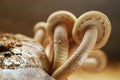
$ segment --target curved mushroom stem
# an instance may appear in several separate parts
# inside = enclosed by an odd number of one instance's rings
[[[44,48],[48,45],[49,42],[51,42],[51,39],[46,28],[47,24],[44,22],[41,22],[37,23],[34,27],[34,31],[35,35],[34,36],[34,40],[38,41]]]
[[[53,70],[51,71],[54,71],[59,67],[67,60],[68,56],[68,50],[69,52],[68,48],[69,48],[68,42],[68,38],[66,26],[66,25],[61,23],[59,24],[58,24],[54,31],[54,57],[53,66]]]
[[[83,66],[82,67],[86,70],[90,72],[98,72],[102,70],[106,67],[107,61],[107,57],[103,51],[99,50],[92,50],[90,54],[86,60],[83,64]]]
[[[59,67],[67,60],[68,56],[69,47],[68,38],[69,38],[73,35],[71,34],[72,32],[73,26],[76,20],[76,18],[71,12],[65,11],[56,11],[56,12],[50,15],[47,21],[47,28],[49,33],[54,41],[54,57],[53,66],[53,70],[52,70],[53,72]]]
[[[46,23],[44,22],[41,22],[37,23],[34,27],[34,33],[35,31],[34,39],[40,43],[42,43],[43,40],[46,33],[46,29],[45,26],[46,28]]]
[[[78,49],[74,52],[72,56],[61,66],[51,75],[57,80],[65,80],[66,78],[80,67],[86,59],[90,52],[94,47],[96,43],[98,32],[97,33],[97,28],[94,26],[90,26],[85,30],[85,34],[83,39],[81,43],[81,45],[79,45]]]
[[[41,29],[39,29],[34,36],[34,39],[40,43],[42,43],[43,37],[45,36],[45,32]]]
[[[107,57],[105,52],[99,49],[95,50],[97,49],[95,49],[91,51],[88,57],[83,64],[82,67],[84,69],[87,71],[92,72],[99,72],[103,70],[106,66],[107,64]],[[73,52],[77,49],[79,45],[75,44],[73,41],[71,45],[70,43],[70,45],[69,58],[71,56]]]

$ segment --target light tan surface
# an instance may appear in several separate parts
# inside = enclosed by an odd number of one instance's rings
[[[110,65],[108,65],[108,67],[106,69],[101,72],[97,73],[94,73],[86,72],[80,69],[76,72],[70,76],[68,80],[120,80],[120,63],[115,64],[117,63]],[[113,65],[114,65],[114,66],[113,67]]]

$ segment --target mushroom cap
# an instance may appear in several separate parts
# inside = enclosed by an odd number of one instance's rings
[[[97,72],[101,71],[106,67],[107,63],[107,57],[105,53],[106,52],[104,52],[100,50],[92,50],[89,56],[88,57],[88,61],[91,57],[91,59],[95,59],[97,62],[97,64],[95,66],[93,62],[93,64],[89,63],[88,65],[86,62],[85,66],[83,63],[83,68],[88,71],[91,72]],[[93,67],[93,65],[94,65],[94,66]]]
[[[46,22],[40,22],[36,23],[33,29],[34,34],[35,33],[40,29],[42,29],[45,33],[46,31]]]
[[[58,25],[62,23],[65,24],[68,30],[67,29],[68,37],[71,37],[71,34],[74,23],[76,21],[76,17],[70,12],[66,11],[57,11],[55,12],[49,16],[48,20],[47,21],[47,25],[48,33],[53,37],[55,27],[57,26],[55,25]]]
[[[73,38],[77,44],[81,44],[80,43],[82,40],[84,35],[85,29],[86,28],[90,26],[95,26],[97,28],[98,32],[98,37],[96,42],[95,49],[99,49],[103,47],[107,42],[110,36],[111,30],[111,24],[107,16],[101,12],[97,11],[90,11],[85,13],[81,16],[80,16],[74,25],[72,33]]]

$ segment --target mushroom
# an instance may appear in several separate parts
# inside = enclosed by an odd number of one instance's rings
[[[69,39],[72,35],[71,32],[72,34],[72,30],[75,20],[76,22],[76,18],[72,13],[65,11],[59,11],[55,12],[49,16],[48,21],[47,19],[47,24],[48,32],[51,36],[54,42],[54,56],[53,67],[52,72],[53,72],[64,63],[67,59],[68,58],[69,46],[68,37]]]
[[[92,25],[96,25],[97,24],[97,26],[96,26],[98,31],[99,31],[98,38],[97,36],[97,41],[95,46],[94,49],[100,49],[101,48],[107,43],[110,36],[111,30],[111,24],[109,20],[106,15],[105,15],[101,12],[95,11],[92,11],[88,12],[83,15],[77,20],[79,20],[78,24],[77,22],[75,23],[79,25],[76,25],[78,26],[74,28],[72,34],[73,32],[73,38],[77,44],[81,44],[79,43],[81,42],[83,37],[80,36],[83,36],[84,32],[83,28],[84,29],[87,29],[85,27],[89,26],[90,23],[92,23]],[[78,29],[80,30],[75,30]]]
[[[33,30],[35,34],[34,36],[34,40],[38,41],[39,43],[43,45],[43,47],[47,47],[45,46],[48,45],[49,41],[51,41],[51,40],[47,32],[46,25],[47,27],[46,22],[39,22],[36,24],[35,25]]]
[[[81,43],[80,44],[77,49],[64,64],[61,65],[52,75],[55,79],[60,80],[64,80],[71,74],[79,68],[84,63],[90,52],[94,47],[98,49],[99,48],[103,47],[106,43],[110,35],[111,31],[111,25],[109,20],[103,13],[96,11],[91,11],[89,12],[88,12],[79,17],[75,23],[73,29],[72,33],[73,37],[73,38],[77,44]]]
[[[34,39],[40,43],[42,43],[42,41],[44,38],[46,31],[46,23],[44,22],[40,22],[36,24],[35,23],[34,30],[34,34],[35,32]]]
[[[34,40],[38,41],[41,45],[42,43],[42,45],[45,49],[46,56],[47,56],[50,63],[52,63],[53,55],[53,50],[52,45],[53,47],[52,41],[50,37],[46,28],[47,27],[46,22],[40,22],[36,24],[35,25],[33,30],[35,34],[34,36]]]
[[[107,57],[105,53],[106,52],[104,52],[101,50],[92,50],[89,55],[88,57],[85,61],[82,66],[84,70],[85,68],[86,71],[93,72],[97,72],[101,71],[106,67],[107,63]]]

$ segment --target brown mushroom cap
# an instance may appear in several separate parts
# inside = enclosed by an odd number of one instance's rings
[[[47,21],[48,25],[47,24],[49,33],[53,38],[54,30],[57,24],[62,23],[63,23],[68,26],[66,26],[68,30],[68,37],[71,37],[71,34],[74,23],[76,21],[76,17],[70,12],[66,11],[59,11],[55,12],[51,15],[49,17]]]
[[[100,50],[92,50],[85,62],[84,64],[83,62],[83,68],[88,71],[91,72],[98,72],[102,70],[106,67],[107,63],[107,57],[105,53],[106,52],[104,52]]]
[[[96,49],[102,48],[107,42],[109,38],[111,31],[111,24],[109,20],[106,15],[105,16],[102,12],[96,11],[90,11],[86,13],[85,13],[81,16],[80,16],[78,20],[78,21],[73,25],[77,27],[73,28],[72,34],[73,38],[74,39],[76,43],[80,44],[81,40],[82,41],[84,34],[84,30],[82,29],[87,29],[85,27],[89,26],[93,25],[91,26],[96,26],[98,31],[98,38],[96,43],[95,48]]]

